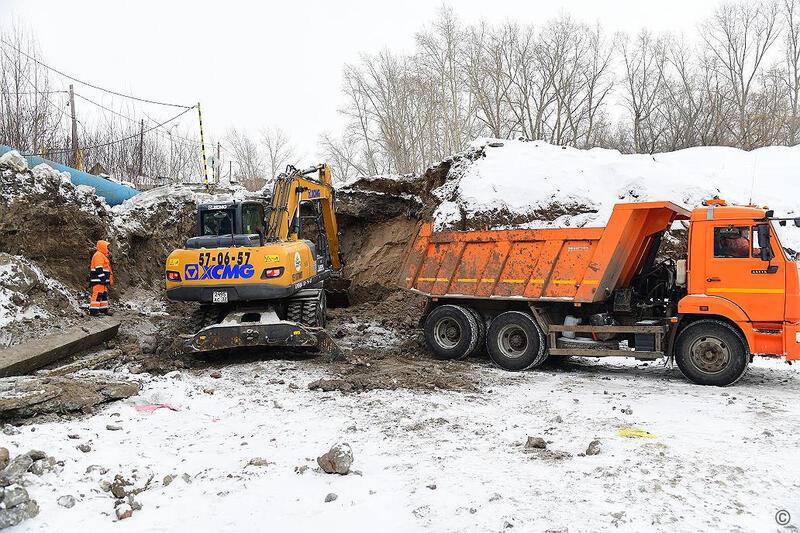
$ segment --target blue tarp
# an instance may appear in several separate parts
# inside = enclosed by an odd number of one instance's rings
[[[97,195],[103,197],[109,205],[117,205],[139,193],[137,189],[97,176],[36,156],[25,156],[29,166],[31,168],[43,163],[61,172],[65,172],[69,173],[72,183],[76,185],[86,185],[94,188]],[[0,156],[14,149],[5,145],[0,145]]]

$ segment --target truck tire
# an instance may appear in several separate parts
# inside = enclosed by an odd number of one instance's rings
[[[541,329],[531,315],[518,311],[509,311],[501,314],[492,320],[487,333],[487,347],[490,357],[494,364],[504,369],[512,371],[519,371],[535,367],[543,363],[547,356],[544,344],[544,336]]]
[[[486,346],[486,338],[487,328],[486,323],[481,313],[477,309],[470,307],[465,308],[470,312],[471,312],[475,319],[478,327],[478,339],[474,351],[468,355],[485,354]]]
[[[675,347],[675,360],[682,373],[694,383],[705,385],[725,386],[733,384],[743,376],[748,366],[749,354],[746,343],[739,332],[732,326],[722,321],[706,319],[691,323],[679,334]]]
[[[427,345],[438,359],[463,359],[473,352],[478,343],[479,327],[472,312],[461,306],[447,304],[435,307],[427,317],[424,324],[424,333]]]

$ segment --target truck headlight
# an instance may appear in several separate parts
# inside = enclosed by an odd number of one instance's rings
[[[800,332],[796,332],[796,343],[800,344]]]

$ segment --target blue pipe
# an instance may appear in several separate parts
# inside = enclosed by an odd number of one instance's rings
[[[45,164],[60,172],[67,172],[70,176],[71,182],[76,185],[86,185],[94,188],[97,195],[103,197],[108,204],[112,206],[117,205],[134,196],[141,191],[128,186],[111,181],[102,177],[89,174],[83,171],[36,156],[24,156],[28,163],[30,169],[40,164]],[[0,145],[0,156],[14,148],[4,145]]]

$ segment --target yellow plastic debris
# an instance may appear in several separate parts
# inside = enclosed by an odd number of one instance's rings
[[[645,438],[654,439],[658,437],[654,434],[642,429],[629,427],[623,427],[618,430],[618,435],[622,437],[633,438]]]

